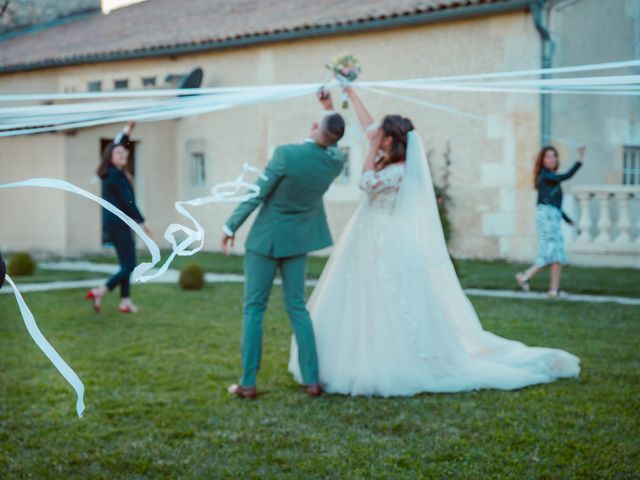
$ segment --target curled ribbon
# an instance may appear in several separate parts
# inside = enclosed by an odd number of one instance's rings
[[[212,203],[242,202],[260,195],[260,186],[245,181],[245,174],[249,172],[255,173],[264,180],[268,178],[257,168],[245,163],[243,167],[243,171],[235,180],[214,185],[211,189],[211,195],[207,197],[202,197],[186,201],[177,201],[174,205],[176,210],[182,215],[188,218],[194,225],[195,230],[180,224],[171,224],[165,229],[164,238],[171,244],[172,252],[165,262],[156,273],[144,276],[142,271],[139,275],[133,274],[134,280],[144,282],[158,277],[165,273],[175,256],[190,256],[200,251],[204,245],[204,229],[190,213],[186,210],[185,206],[200,206]],[[187,237],[178,244],[176,235],[179,231]],[[200,243],[191,250],[187,249],[196,242]]]

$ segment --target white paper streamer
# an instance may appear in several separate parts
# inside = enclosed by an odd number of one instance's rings
[[[405,101],[414,104],[424,106],[429,108],[447,112],[460,116],[482,122],[486,122],[487,120],[484,116],[464,111],[436,103],[413,98],[402,95],[389,92],[380,89],[369,87],[361,87],[362,89],[387,96]],[[355,87],[359,87],[358,85],[354,85]]]
[[[213,95],[207,96],[182,97],[167,101],[155,101],[151,107],[136,109],[120,109],[114,112],[101,112],[96,115],[70,119],[62,115],[48,117],[47,122],[35,122],[38,126],[34,128],[28,128],[34,125],[33,119],[29,113],[25,115],[25,123],[4,124],[0,123],[0,137],[4,137],[90,127],[107,124],[124,122],[133,118],[139,121],[156,121],[172,119],[227,109],[250,104],[269,102],[308,95],[316,91],[317,85],[307,85],[289,90],[282,88],[276,90],[269,88],[260,88],[252,92],[238,93],[220,96]],[[43,115],[49,105],[41,106]],[[13,109],[12,113],[15,119],[17,111]],[[0,108],[0,119],[4,115]]]
[[[137,234],[142,238],[152,256],[152,263],[142,263],[137,266],[133,273],[134,278],[140,277],[160,261],[160,250],[157,244],[150,238],[146,234],[142,228],[132,219],[110,203],[99,197],[70,183],[60,179],[42,178],[33,179],[0,185],[0,190],[7,189],[25,187],[35,187],[48,188],[65,191],[79,195],[93,201],[112,213],[123,221]]]
[[[155,97],[189,95],[204,95],[261,91],[266,92],[290,91],[299,88],[305,89],[311,84],[283,84],[279,85],[183,89],[133,90],[106,92],[89,92],[64,94],[56,93],[0,95],[0,102],[66,100],[83,100],[90,99]],[[548,75],[597,71],[637,67],[640,67],[640,58],[630,60],[573,66],[522,70],[502,72],[494,72],[403,80],[399,82],[408,83],[453,83],[483,80],[492,80],[527,76]],[[384,82],[358,82],[372,87],[383,86]],[[312,86],[317,87],[314,83]]]
[[[190,213],[186,210],[185,206],[200,206],[212,203],[243,202],[259,195],[261,189],[256,185],[245,181],[244,177],[247,172],[253,172],[266,181],[267,177],[257,168],[245,163],[243,167],[243,171],[234,181],[221,183],[212,187],[210,196],[197,198],[192,200],[175,202],[175,209],[193,223],[195,230],[180,224],[170,224],[165,231],[164,238],[171,244],[172,252],[166,261],[155,274],[151,275],[140,276],[137,280],[145,282],[164,274],[169,267],[175,256],[190,256],[200,251],[204,245],[204,229]],[[187,237],[179,243],[176,238],[177,231],[183,233]],[[186,250],[196,242],[200,243],[191,250]]]
[[[21,294],[13,281],[8,274],[6,280],[12,288],[26,327],[29,333],[34,341],[65,379],[73,388],[77,394],[76,407],[77,414],[80,419],[85,408],[84,401],[84,385],[78,376],[74,371],[62,358],[44,336],[39,329],[32,313],[26,304]]]
[[[100,99],[100,102],[81,105],[48,105],[0,108],[0,137],[21,135],[95,126],[126,121],[131,118],[141,121],[158,121],[217,111],[244,105],[274,101],[306,95],[316,90],[319,84],[284,84],[278,85],[193,89],[149,90],[138,91],[60,94],[0,95],[0,102],[50,100],[65,100]],[[586,72],[635,67],[640,66],[640,59],[621,62],[554,68],[415,79],[363,82],[356,84],[363,88],[492,93],[543,94],[581,95],[640,96],[640,75],[613,75],[561,78],[512,79],[518,77]],[[446,109],[436,104],[432,104],[433,108]],[[115,100],[111,106],[106,100]]]

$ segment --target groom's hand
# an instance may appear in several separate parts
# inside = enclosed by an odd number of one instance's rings
[[[333,112],[334,108],[330,92],[321,88],[317,93],[317,97],[324,110]]]
[[[230,253],[231,248],[234,246],[234,241],[235,237],[234,236],[230,236],[225,233],[223,233],[221,239],[221,248],[224,253],[228,256]]]

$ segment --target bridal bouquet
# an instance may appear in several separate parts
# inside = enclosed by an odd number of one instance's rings
[[[361,72],[361,66],[359,61],[353,54],[346,53],[335,57],[332,64],[326,66],[326,68],[332,72],[337,80],[343,85],[349,82],[353,82]],[[343,108],[348,108],[348,103],[344,94],[343,97]]]
[[[327,69],[331,70],[337,79],[342,82],[347,81],[352,82],[357,78],[361,71],[360,61],[351,54],[345,53],[345,54],[335,57],[331,65],[326,65]]]

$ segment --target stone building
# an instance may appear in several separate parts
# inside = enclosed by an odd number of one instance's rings
[[[637,0],[618,0],[604,4],[598,0],[539,1],[535,0],[401,0],[339,1],[266,0],[262,2],[210,0],[149,0],[104,15],[97,11],[39,29],[0,35],[0,93],[73,92],[172,87],[185,74],[197,67],[204,69],[203,87],[322,82],[329,58],[348,50],[363,63],[362,80],[400,79],[541,68],[639,58],[640,8]],[[588,145],[587,164],[568,186],[568,207],[580,217],[583,237],[567,231],[574,263],[640,266],[640,244],[637,208],[640,178],[629,173],[640,168],[637,98],[581,97],[553,97],[548,101],[535,94],[473,93],[411,93],[417,98],[476,114],[480,121],[365,91],[361,94],[376,117],[398,112],[411,117],[424,138],[436,184],[444,181],[446,159],[453,233],[450,247],[454,256],[529,261],[535,254],[535,192],[532,187],[532,162],[543,140],[567,139]],[[168,121],[140,124],[135,131],[135,186],[142,210],[160,235],[168,223],[182,220],[174,211],[173,202],[206,194],[208,186],[235,177],[245,161],[264,167],[276,144],[302,141],[319,110],[313,97],[223,111]],[[72,255],[101,250],[99,208],[87,202],[58,192],[27,190],[2,192],[4,209],[0,210],[0,247]],[[43,176],[65,179],[96,193],[100,190],[94,176],[102,144],[117,133],[120,124],[62,132],[0,139],[0,183]],[[326,206],[334,236],[338,235],[361,197],[356,181],[366,148],[351,111],[347,109],[348,131],[341,145],[349,151],[349,167],[327,193]],[[215,205],[192,210],[207,230],[206,248],[216,250],[220,228],[233,206]],[[558,144],[566,167],[575,145]]]

